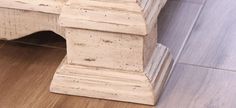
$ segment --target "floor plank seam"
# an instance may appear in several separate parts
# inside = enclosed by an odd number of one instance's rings
[[[204,5],[205,7],[205,5],[208,0],[204,0],[203,6]]]
[[[201,65],[193,64],[181,62],[179,62],[179,64],[188,65],[198,67],[210,69],[220,70],[225,71],[231,72],[235,73],[236,71],[236,70],[227,69],[214,67],[209,66],[205,66]]]
[[[183,51],[183,50],[191,35],[193,28],[194,28],[197,21],[204,7],[204,5],[200,5],[202,6],[200,7],[196,17],[194,20],[194,22],[190,27],[190,28],[189,32],[188,32],[186,37],[183,42],[183,44],[182,44],[178,54],[177,55],[175,63],[179,62],[180,56],[182,55]]]
[[[195,19],[194,18],[194,22],[190,27],[190,29],[186,36],[185,40],[183,42],[183,44],[182,44],[178,54],[177,55],[175,60],[170,71],[171,71],[171,73],[173,72],[176,66],[176,65],[178,62],[184,48],[189,38],[196,23],[203,9],[204,5],[203,4],[199,4],[202,6],[199,8],[199,12],[198,10],[197,15]],[[168,84],[171,77],[171,75],[170,75],[167,81],[166,82],[166,86]],[[157,108],[157,106],[154,107]]]
[[[204,6],[205,5],[201,5],[201,7],[200,7],[196,17],[194,20],[194,23],[189,27],[191,28],[187,34],[185,40],[184,38],[183,44],[182,44],[180,49],[173,64],[173,66],[171,70],[172,72],[173,70],[178,62],[179,62],[179,59],[187,42],[189,38],[191,35],[193,29],[196,23],[196,22],[198,19],[201,13]]]
[[[63,50],[67,50],[65,48],[57,47],[47,45],[43,45],[31,43],[18,41],[10,41],[13,42],[22,44],[35,46],[49,48],[58,49]]]
[[[199,10],[195,19],[194,18],[194,23],[189,27],[191,28],[187,34],[187,35],[184,41],[183,42],[183,43],[178,54],[177,55],[175,63],[179,62],[180,56],[182,55],[183,51],[184,48],[186,44],[191,36],[192,31],[196,24],[196,23],[200,16],[204,8],[207,1],[208,0],[205,0],[203,4],[199,4],[202,6],[199,8]]]

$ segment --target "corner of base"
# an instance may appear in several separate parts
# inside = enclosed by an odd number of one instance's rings
[[[155,105],[161,94],[163,90],[169,75],[170,68],[172,64],[172,59],[169,53],[168,49],[159,44],[154,52],[149,64],[147,67],[145,72],[135,72],[110,69],[94,67],[76,65],[67,63],[66,57],[58,68],[53,78],[50,88],[50,92],[71,95],[82,96],[96,98],[106,99],[120,101],[136,103],[150,105]]]

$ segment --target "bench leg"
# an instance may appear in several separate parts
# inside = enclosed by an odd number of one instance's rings
[[[129,102],[152,105],[156,103],[160,96],[162,92],[169,75],[170,69],[172,65],[172,58],[167,47],[156,43],[156,39],[154,39],[155,45],[145,45],[150,44],[151,40],[146,43],[144,38],[139,36],[122,34],[116,33],[111,33],[96,31],[77,29],[72,29],[70,28],[66,29],[67,49],[67,55],[58,68],[55,74],[51,84],[50,91],[56,93],[89,97],[106,99]],[[154,46],[152,51],[143,50],[145,48],[152,49],[152,46]],[[156,31],[154,33],[154,34],[156,38]],[[150,52],[152,54],[145,54]],[[143,57],[145,56],[151,56],[149,57]]]
[[[53,78],[50,89],[51,92],[73,95],[84,96],[98,98],[107,99],[153,105],[156,103],[160,96],[170,73],[170,69],[172,65],[172,58],[167,47],[157,43],[157,36],[156,27],[154,27],[151,33],[146,36],[142,36],[131,34],[127,34],[106,32],[72,28],[66,28],[59,26],[58,21],[59,15],[28,11],[13,9],[0,8],[0,28],[0,39],[5,39],[9,40],[19,38],[34,32],[49,30],[57,33],[66,38],[67,44],[67,55],[58,68]],[[41,20],[34,20],[35,17],[39,18]],[[8,14],[13,13],[15,14]]]

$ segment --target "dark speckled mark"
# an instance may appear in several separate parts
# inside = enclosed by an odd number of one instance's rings
[[[27,3],[20,1],[16,1],[17,3],[26,4],[27,4]]]
[[[103,40],[103,42],[108,43],[114,43],[112,41],[108,40]]]
[[[86,44],[82,43],[76,43],[73,45],[80,46],[86,46]]]
[[[43,4],[39,4],[39,6],[47,6],[49,5]]]
[[[138,87],[142,87],[138,85],[133,86],[136,87],[137,88]]]
[[[92,58],[87,58],[83,60],[88,61],[90,62],[93,61],[96,61],[96,59]]]
[[[118,26],[127,26],[127,27],[131,25],[123,24],[115,23],[103,21],[99,21],[89,20],[85,20],[88,21],[92,22],[101,23],[110,24]],[[82,20],[81,18],[80,20]]]
[[[112,95],[118,96],[118,94],[116,93],[112,93]]]

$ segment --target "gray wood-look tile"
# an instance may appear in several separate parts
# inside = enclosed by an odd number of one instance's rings
[[[180,62],[185,63],[198,65],[202,66],[218,68],[230,70],[236,70],[236,1],[234,0],[208,0],[198,20],[186,45],[184,49],[181,57]]]
[[[183,64],[178,64],[174,71],[164,92],[156,108],[236,108],[236,74],[235,72],[213,69],[200,67]]]
[[[171,1],[175,1],[188,2],[200,4],[204,4],[206,0],[168,0]]]
[[[173,55],[175,59],[184,41],[196,20],[195,20],[200,10],[201,5],[199,4],[188,3],[176,1],[168,1],[166,5],[163,9],[159,16],[158,21],[158,41],[169,48],[170,48],[172,55]]]

